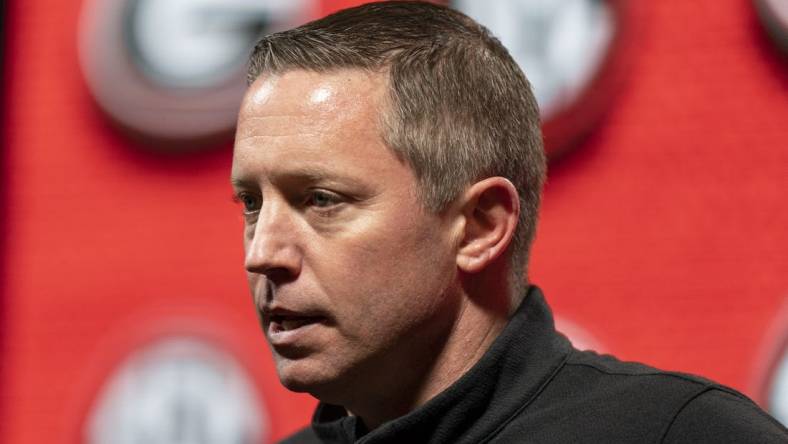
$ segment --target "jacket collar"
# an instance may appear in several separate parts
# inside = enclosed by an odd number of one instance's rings
[[[571,349],[569,341],[555,331],[552,314],[541,291],[531,285],[524,299],[507,325],[478,362],[452,385],[422,406],[406,415],[386,423],[369,433],[357,418],[347,416],[343,407],[320,403],[314,415],[312,425],[316,434],[327,444],[360,442],[369,444],[413,442],[434,443],[478,443],[486,441],[529,404],[563,364]]]

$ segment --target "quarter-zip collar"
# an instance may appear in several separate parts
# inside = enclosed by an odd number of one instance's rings
[[[328,444],[362,443],[367,444],[398,443],[483,443],[490,439],[512,419],[525,409],[562,366],[573,347],[563,335],[556,334],[552,314],[539,287],[530,286],[524,299],[507,325],[478,362],[452,385],[419,408],[401,417],[383,424],[374,430],[367,432],[359,418],[348,416],[343,407],[320,403],[313,418],[312,427],[321,440]]]

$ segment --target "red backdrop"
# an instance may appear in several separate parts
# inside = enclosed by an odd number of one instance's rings
[[[587,141],[551,167],[532,265],[532,279],[542,287],[559,316],[583,327],[609,352],[665,368],[703,374],[755,396],[768,348],[781,328],[776,317],[788,294],[788,68],[763,33],[749,1],[646,2],[636,19],[636,53],[610,113]],[[142,341],[158,318],[212,318],[211,331],[224,338],[254,375],[266,402],[273,440],[307,421],[312,403],[308,397],[290,394],[279,387],[244,282],[239,212],[229,200],[230,144],[198,154],[164,156],[142,150],[100,116],[86,89],[77,60],[77,29],[80,1],[22,0],[9,2],[5,61],[2,196],[4,237],[0,297],[0,441],[17,443],[72,442],[95,393],[127,342]]]

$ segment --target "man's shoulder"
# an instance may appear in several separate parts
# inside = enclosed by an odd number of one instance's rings
[[[745,396],[734,390],[698,376],[677,372],[663,371],[640,363],[620,361],[614,357],[590,352],[573,351],[533,401],[501,436],[516,436],[527,428],[533,432],[534,442],[736,442],[715,440],[715,436],[743,437],[752,432],[775,437],[762,442],[788,442],[788,432]],[[705,428],[697,429],[702,422]]]
[[[647,365],[635,362],[622,361],[610,355],[600,355],[591,351],[575,351],[568,356],[564,365],[556,375],[538,401],[549,403],[560,400],[571,405],[595,408],[595,419],[603,423],[609,420],[624,419],[634,425],[647,418],[649,428],[653,428],[652,433],[658,433],[660,426],[664,430],[684,404],[705,391],[723,387],[703,377],[677,372],[663,371]]]
[[[651,414],[676,414],[689,403],[700,397],[710,400],[709,405],[720,396],[737,400],[744,405],[751,405],[756,408],[750,399],[736,390],[700,376],[681,372],[661,370],[638,362],[622,361],[610,355],[601,355],[591,351],[575,351],[569,355],[561,373],[557,378],[557,382],[582,387],[582,396],[591,402],[612,402],[623,407],[629,405],[647,406],[640,409],[651,409]],[[701,396],[706,393],[712,393],[712,395]]]
[[[612,389],[619,387],[625,390],[629,390],[640,387],[655,390],[660,394],[660,389],[666,389],[672,392],[677,390],[693,392],[715,386],[723,388],[720,384],[700,376],[681,372],[661,370],[639,362],[623,361],[611,355],[599,354],[593,351],[582,351],[574,350],[567,358],[564,369],[566,373],[573,374],[586,380],[610,384],[610,386],[605,385],[601,387]]]
[[[703,392],[686,403],[676,415],[663,437],[663,443],[702,443],[706,442],[723,443],[757,442],[762,443],[788,443],[788,431],[785,427],[763,411],[750,400],[737,392],[722,388],[712,388]]]
[[[310,426],[307,426],[280,441],[279,440],[279,444],[314,444],[321,443],[321,441]]]

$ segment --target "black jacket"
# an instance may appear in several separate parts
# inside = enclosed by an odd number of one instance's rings
[[[539,288],[531,287],[523,302],[507,326],[476,365],[446,390],[413,412],[368,431],[357,418],[347,416],[341,407],[324,404],[318,406],[311,426],[283,441],[288,444],[311,443],[468,443],[788,443],[788,431],[743,395],[731,389],[699,377],[657,370],[638,363],[622,362],[613,357],[574,349],[565,337],[555,331],[551,313]]]

